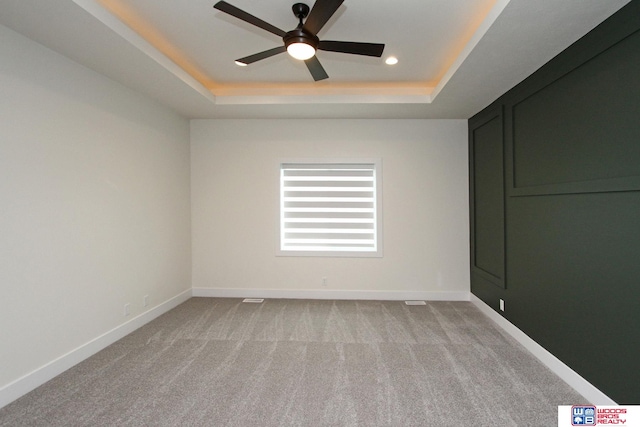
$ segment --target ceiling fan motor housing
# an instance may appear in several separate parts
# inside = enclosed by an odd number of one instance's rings
[[[283,38],[286,47],[288,48],[290,44],[297,43],[303,43],[307,44],[311,46],[317,50],[319,43],[319,39],[318,37],[307,32],[303,28],[299,27],[297,28],[286,33],[286,34]]]
[[[294,14],[300,21],[298,27],[286,33],[286,35],[282,38],[287,48],[294,43],[302,43],[310,45],[316,50],[318,49],[319,41],[318,37],[304,30],[303,25],[303,19],[307,17],[310,11],[309,6],[303,3],[297,3],[292,6],[292,10]]]

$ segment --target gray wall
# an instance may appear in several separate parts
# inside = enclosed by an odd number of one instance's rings
[[[194,120],[191,124],[192,179],[193,285],[195,294],[220,295],[302,296],[320,298],[369,298],[374,297],[406,299],[467,299],[469,294],[468,247],[468,185],[466,137],[466,120],[341,120]],[[276,255],[279,240],[279,161],[298,158],[317,159],[330,158],[377,158],[382,160],[383,186],[381,190],[384,258],[289,257]],[[327,277],[326,287],[322,283],[322,277]]]
[[[187,120],[120,85],[0,25],[0,206],[0,406],[14,396],[15,382],[33,384],[44,378],[37,372],[145,312],[190,289],[190,229],[189,124]],[[124,306],[130,303],[130,316],[124,316]],[[147,307],[142,303],[145,295],[149,296]]]

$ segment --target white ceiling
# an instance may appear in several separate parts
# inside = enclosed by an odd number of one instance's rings
[[[317,56],[331,78],[315,83],[304,66],[284,53],[243,68],[233,65],[235,59],[278,46],[283,42],[278,37],[214,9],[214,0],[0,0],[0,23],[106,76],[155,99],[189,118],[467,118],[479,111],[593,28],[630,0],[405,0],[401,2],[374,0],[346,0],[319,34],[320,39],[386,43],[382,59],[320,51]],[[291,11],[294,0],[229,0],[228,2],[286,31],[294,28],[297,22]],[[384,59],[390,55],[397,56],[400,62],[394,66],[384,65]]]

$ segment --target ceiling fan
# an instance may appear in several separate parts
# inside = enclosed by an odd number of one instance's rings
[[[344,0],[317,0],[311,10],[308,5],[301,3],[294,4],[292,8],[294,14],[299,20],[298,26],[293,30],[286,32],[224,1],[220,1],[214,5],[214,8],[281,37],[284,45],[235,60],[238,65],[248,65],[254,62],[282,53],[287,52],[295,59],[303,60],[315,81],[326,79],[328,75],[316,56],[316,51],[321,50],[377,57],[381,57],[385,44],[319,40],[317,34],[337,10]]]

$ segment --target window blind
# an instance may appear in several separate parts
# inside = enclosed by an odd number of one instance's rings
[[[320,252],[355,252],[359,253],[376,252],[378,248],[377,229],[377,198],[376,163],[282,163],[281,168],[281,251]]]

